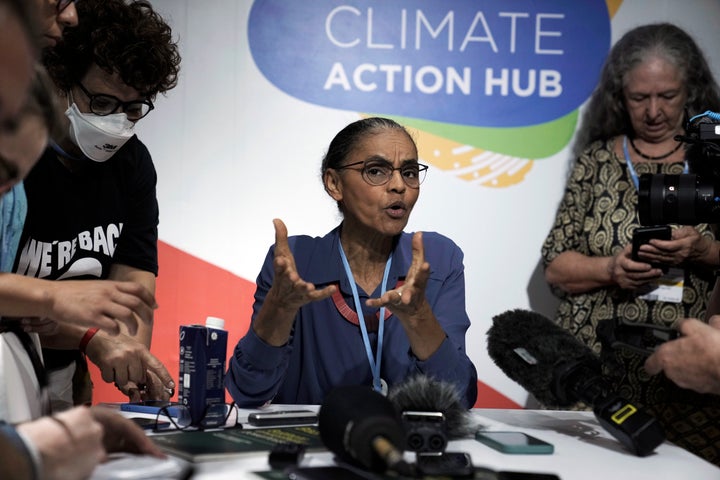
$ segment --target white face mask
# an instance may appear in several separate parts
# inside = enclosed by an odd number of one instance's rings
[[[80,112],[76,104],[72,103],[65,113],[70,121],[69,134],[74,144],[79,147],[85,156],[97,162],[105,162],[110,158],[133,136],[134,123],[129,121],[125,113],[120,113],[103,116]]]

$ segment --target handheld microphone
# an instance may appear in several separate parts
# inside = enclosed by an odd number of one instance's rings
[[[391,470],[402,475],[415,476],[415,467],[403,459],[405,435],[402,425],[391,402],[382,395],[368,386],[340,386],[331,390],[325,398],[318,415],[318,428],[322,442],[330,450],[342,461],[377,472]]]
[[[600,425],[632,452],[639,456],[645,456],[653,452],[656,447],[664,441],[664,433],[661,426],[655,419],[612,391],[610,385],[602,376],[600,360],[591,349],[581,343],[569,333],[538,313],[517,309],[493,317],[493,325],[488,331],[488,353],[497,366],[507,375],[522,386],[542,403],[548,406],[568,406],[581,401],[593,407],[593,411]]]
[[[391,388],[388,394],[388,398],[401,416],[406,435],[406,446],[408,450],[424,453],[431,452],[441,452],[445,450],[448,440],[461,438],[474,432],[477,428],[477,423],[462,404],[457,388],[453,383],[418,374],[411,377]]]

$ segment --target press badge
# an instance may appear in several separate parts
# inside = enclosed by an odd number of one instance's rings
[[[682,301],[684,282],[684,269],[671,267],[665,274],[653,283],[648,284],[639,290],[648,292],[638,297],[647,301],[659,301],[673,303],[681,303]]]

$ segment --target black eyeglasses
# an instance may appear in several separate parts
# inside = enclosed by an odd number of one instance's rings
[[[157,432],[162,430],[163,419],[167,419],[177,430],[183,430],[192,429],[196,430],[213,429],[242,428],[242,423],[239,421],[238,408],[234,402],[230,404],[220,403],[207,405],[200,418],[194,418],[190,410],[187,406],[180,403],[174,403],[161,407],[156,416],[153,431]]]
[[[357,162],[336,168],[336,170],[348,169],[361,172],[362,178],[369,184],[375,186],[379,186],[387,184],[396,170],[400,172],[401,177],[406,185],[411,188],[418,188],[420,184],[424,181],[428,167],[427,165],[414,162],[406,163],[399,167],[393,167],[389,162],[373,160]],[[361,164],[363,167],[353,168]]]
[[[78,81],[79,87],[89,100],[89,107],[91,112],[100,116],[105,116],[117,112],[120,107],[127,116],[129,120],[136,121],[146,116],[154,107],[153,103],[149,100],[137,100],[128,102],[124,102],[112,95],[100,94],[92,94]]]
[[[76,3],[77,0],[59,0],[56,4],[56,11],[58,14],[60,13],[72,3]]]

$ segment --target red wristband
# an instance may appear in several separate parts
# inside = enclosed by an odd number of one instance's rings
[[[78,348],[82,353],[85,353],[86,348],[89,342],[98,331],[100,329],[96,328],[91,328],[86,331],[84,335],[80,341]]]

